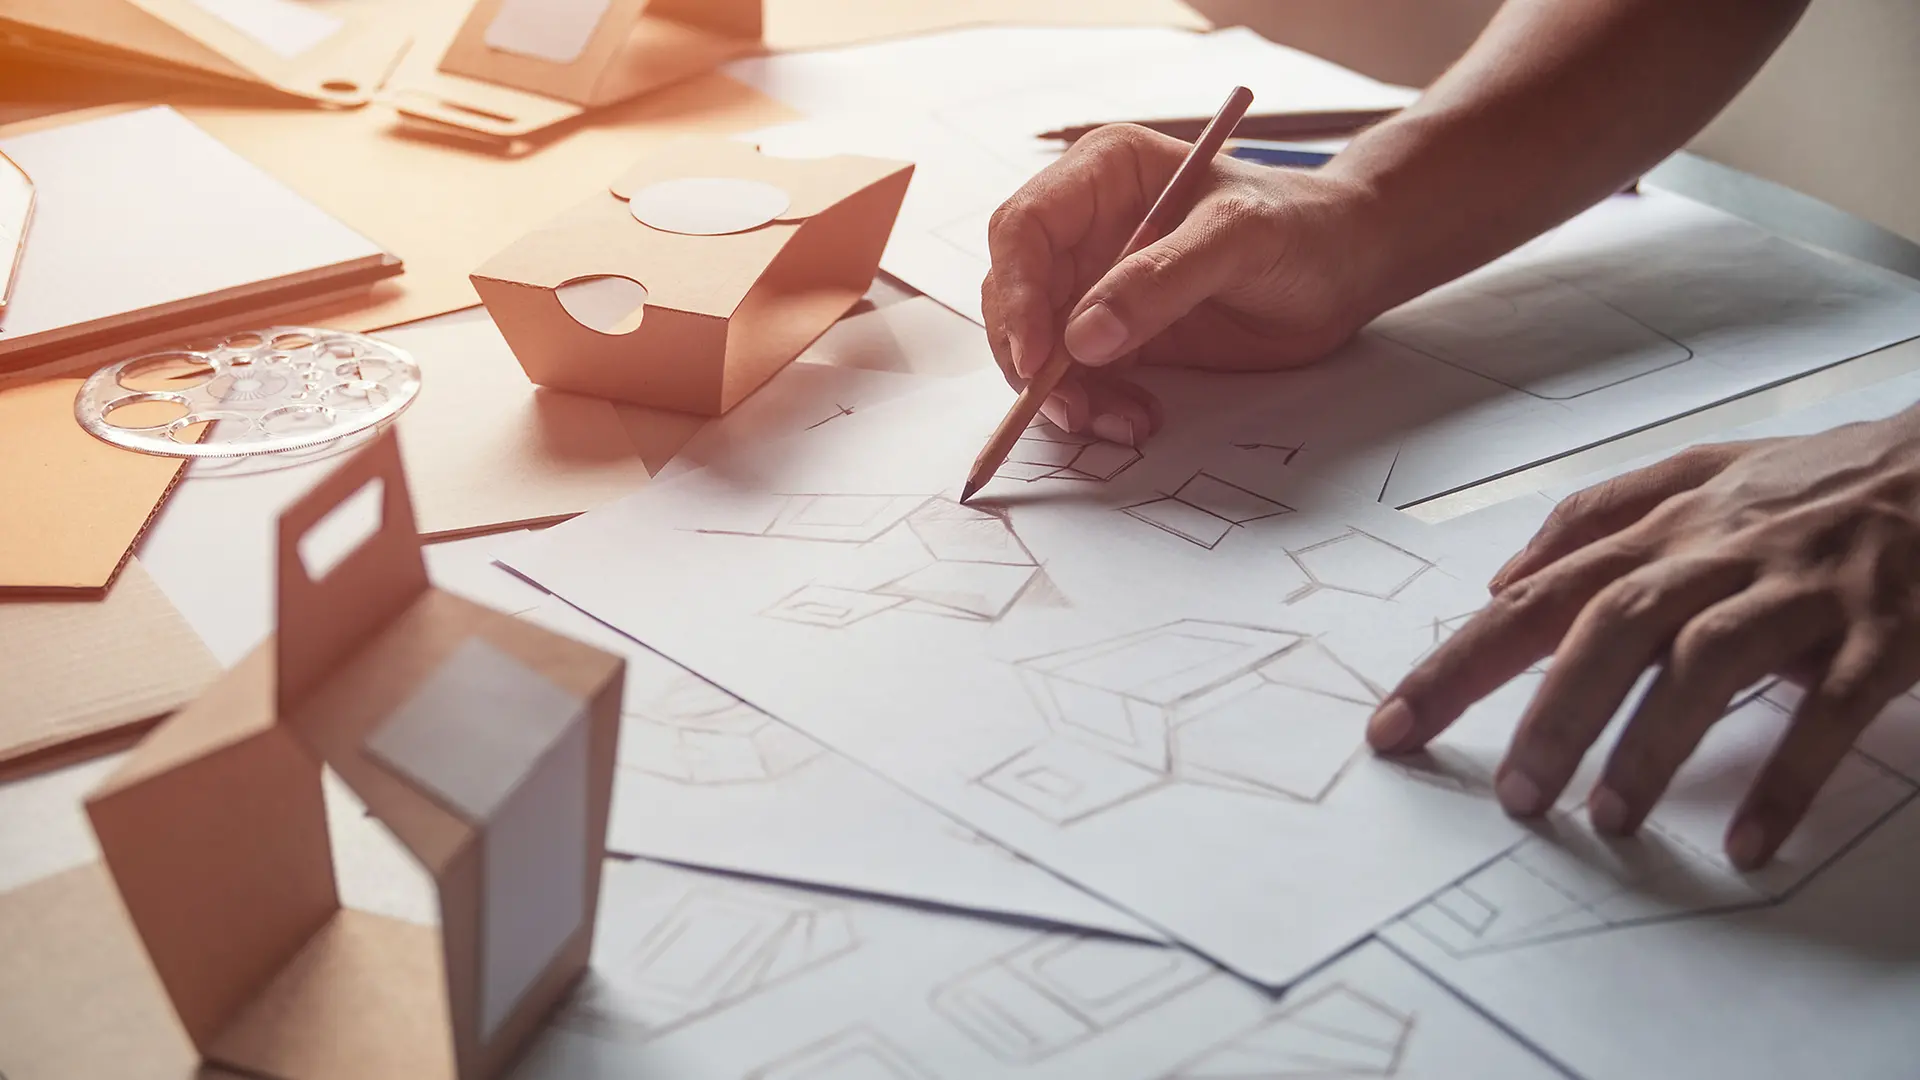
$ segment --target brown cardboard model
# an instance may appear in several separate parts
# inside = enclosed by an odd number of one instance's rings
[[[390,431],[282,515],[279,537],[279,632],[153,734],[86,803],[105,861],[185,1032],[204,1059],[250,1075],[295,1080],[463,1079],[496,1076],[586,966],[596,913],[624,670],[623,660],[429,586],[394,437]],[[341,907],[335,885],[321,790],[322,765],[332,768],[426,869],[438,886],[440,927],[435,929]],[[352,495],[375,489],[384,520],[373,536],[317,581],[305,569],[301,539]]]
[[[92,69],[218,83],[249,83],[327,105],[364,106],[392,73],[409,45],[408,35],[383,21],[274,2],[207,3],[202,0],[0,0],[0,63],[10,54]]]
[[[516,140],[575,117],[588,109],[610,105],[712,70],[728,60],[760,50],[762,31],[762,0],[478,0],[430,79],[395,86],[395,105],[405,117],[488,139]]]
[[[471,275],[475,288],[530,378],[541,385],[660,408],[711,415],[721,415],[766,381],[856,303],[870,285],[913,172],[908,163],[849,156],[802,160],[767,157],[750,144],[715,138],[688,138],[664,144],[602,192],[518,241]]]

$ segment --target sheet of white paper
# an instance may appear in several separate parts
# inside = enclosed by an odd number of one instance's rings
[[[1190,32],[1156,27],[977,27],[830,49],[780,53],[730,62],[724,72],[806,115],[864,114],[874,110],[875,86],[885,86],[889,107],[911,112],[929,112],[978,98],[990,72],[994,85],[1055,79],[1062,68],[1117,60],[1132,55],[1157,55],[1182,48],[1195,37]]]
[[[997,1077],[1222,1080],[1229,1077],[1424,1077],[1547,1078],[1559,1073],[1386,948],[1372,942],[1332,963],[1278,1002],[1177,950],[1073,934],[1049,933],[634,862],[608,866],[594,965],[583,988],[512,1075],[521,1080],[669,1075],[770,1080],[920,1080]]]
[[[1146,939],[1160,938],[1150,928],[1020,857],[809,738],[561,602],[552,601],[527,615],[531,621],[628,659],[619,759],[608,839],[610,849],[624,854],[1030,919]]]
[[[16,338],[379,255],[382,250],[198,128],[172,109],[157,106],[0,140],[0,148],[32,176],[37,189],[34,219],[12,299],[0,324],[0,334]]]
[[[1641,836],[1630,841],[1597,841],[1577,813],[1564,813],[1527,840],[1382,931],[1386,940],[1578,1073],[1594,1080],[1701,1077],[1907,1077],[1920,1043],[1911,1019],[1920,1004],[1920,934],[1910,913],[1920,890],[1920,806],[1914,800],[1920,751],[1920,713],[1910,703],[1882,718],[1877,734],[1846,757],[1805,821],[1769,867],[1745,876],[1727,867],[1718,842],[1729,815],[1786,721],[1786,713],[1762,699],[1737,710],[1713,729]]]
[[[221,19],[282,59],[296,59],[330,38],[345,25],[341,18],[316,6],[291,0],[191,0],[196,6]]]
[[[1047,129],[1100,120],[1211,115],[1234,84],[1251,87],[1259,111],[1345,109],[1399,106],[1417,96],[1261,38],[1244,28],[1204,35],[1149,30],[1110,33],[1002,31],[940,47],[898,42],[830,56],[769,58],[747,72],[777,97],[785,91],[813,119],[746,136],[771,153],[798,155],[855,152],[915,161],[916,174],[882,260],[882,268],[976,322],[981,320],[979,289],[987,270],[986,225],[992,210],[1059,154],[1060,144],[1034,138]],[[876,107],[862,71],[890,70],[920,58],[931,66],[931,89]],[[1008,70],[996,46],[1025,56],[1049,37],[1073,43],[1034,66],[1035,77],[1002,82],[994,94],[980,97],[979,69]]]
[[[1507,845],[1519,834],[1483,792],[1525,683],[1468,715],[1441,758],[1411,767],[1365,754],[1361,729],[1377,697],[1434,639],[1440,619],[1478,606],[1485,594],[1461,586],[1419,553],[1424,526],[1299,478],[1278,455],[1219,444],[1210,412],[1236,401],[1233,379],[1170,372],[1155,379],[1170,421],[1143,456],[1067,441],[1043,427],[974,508],[953,504],[951,490],[1008,401],[996,374],[954,381],[836,423],[834,432],[763,446],[555,529],[506,557],[540,584],[1016,849],[1256,980],[1279,985]]]

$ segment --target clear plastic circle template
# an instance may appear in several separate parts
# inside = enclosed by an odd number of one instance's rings
[[[75,401],[75,414],[84,430],[113,445],[152,454],[196,458],[238,457],[315,447],[382,424],[398,415],[419,394],[421,371],[405,352],[375,339],[354,333],[285,326],[232,334],[219,341],[144,355],[99,369],[84,383]],[[195,441],[203,423],[212,425]]]

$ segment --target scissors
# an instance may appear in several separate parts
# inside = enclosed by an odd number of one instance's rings
[[[35,194],[34,187],[26,172],[4,154],[0,152],[0,317],[4,316],[24,253],[27,230],[32,216]]]

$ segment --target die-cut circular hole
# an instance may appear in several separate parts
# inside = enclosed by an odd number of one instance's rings
[[[264,338],[259,333],[251,332],[245,332],[229,336],[224,343],[226,348],[240,350],[249,350],[257,348],[264,344]]]
[[[340,363],[333,369],[336,377],[352,380],[379,381],[384,379],[393,372],[391,366],[380,360],[370,358]]]
[[[291,405],[272,410],[261,417],[259,422],[263,430],[272,435],[304,435],[324,431],[331,425],[333,418],[331,411],[318,405]]]
[[[314,344],[313,336],[303,333],[281,334],[273,339],[270,344],[273,349],[291,352],[292,351],[306,348]]]
[[[151,429],[167,425],[186,415],[190,409],[185,399],[172,394],[140,393],[108,403],[101,416],[104,422],[114,427],[129,430]]]
[[[622,335],[634,332],[643,320],[648,292],[644,285],[630,278],[617,275],[591,275],[567,281],[555,289],[556,298],[568,315],[583,326],[603,334]]]
[[[333,357],[342,359],[351,358],[359,354],[359,351],[353,343],[346,341],[328,341],[324,346],[326,353]]]
[[[636,191],[629,200],[630,213],[640,222],[661,231],[692,235],[721,235],[754,230],[777,219],[790,208],[790,196],[781,188],[759,181],[734,178],[697,177],[662,181]]]
[[[320,84],[321,88],[332,93],[341,94],[356,94],[360,92],[360,85],[355,81],[344,79],[329,79]]]
[[[323,393],[320,400],[322,405],[338,410],[362,410],[376,408],[384,404],[389,396],[385,388],[371,381],[357,380],[331,387]]]
[[[171,352],[156,354],[133,361],[121,371],[117,381],[122,388],[138,392],[156,392],[186,390],[203,384],[213,377],[214,368],[205,357],[187,352]]]

